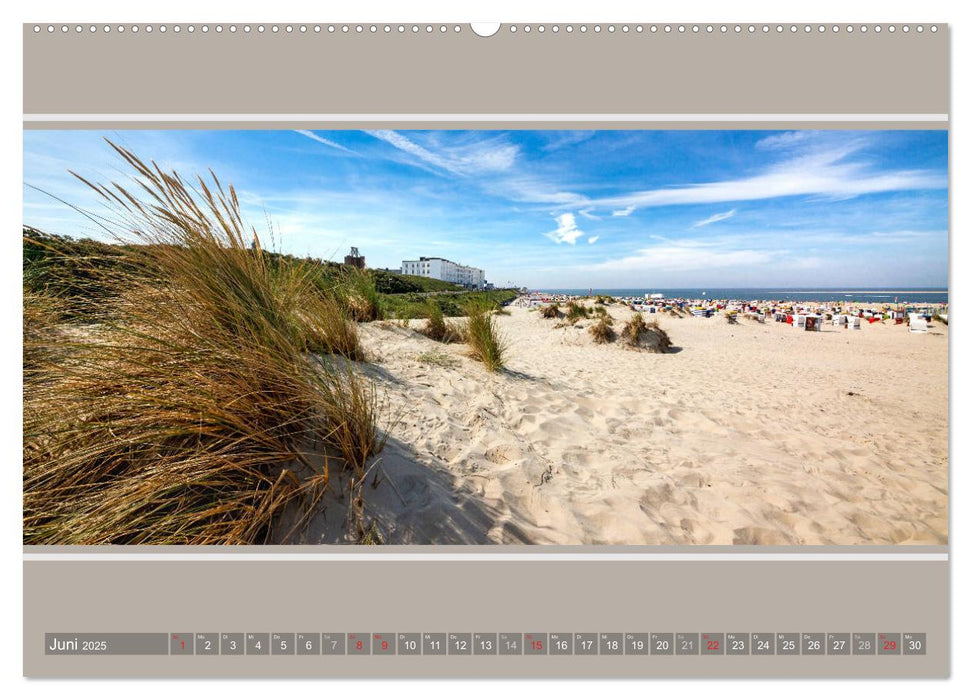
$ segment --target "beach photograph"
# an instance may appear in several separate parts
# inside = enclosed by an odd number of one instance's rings
[[[25,545],[942,545],[948,543],[949,372],[948,133],[940,130],[322,130],[27,130],[23,133],[23,541]]]

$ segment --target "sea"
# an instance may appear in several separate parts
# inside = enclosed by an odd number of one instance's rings
[[[554,294],[579,295],[596,294],[624,297],[640,297],[653,294],[661,294],[668,299],[708,299],[801,301],[872,303],[907,303],[911,304],[932,303],[948,304],[948,288],[899,286],[894,288],[818,288],[789,288],[777,287],[755,288],[621,288],[617,289],[595,288],[549,288],[529,290]]]

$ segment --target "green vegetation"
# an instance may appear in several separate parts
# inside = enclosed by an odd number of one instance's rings
[[[459,361],[451,355],[441,351],[436,350],[418,354],[414,359],[423,364],[436,366],[448,369],[454,368],[459,365]]]
[[[488,310],[516,299],[518,294],[515,290],[505,289],[484,291],[447,292],[427,294],[410,293],[397,295],[380,295],[381,305],[388,317],[413,319],[428,318],[428,301],[433,300],[439,307],[445,317],[464,317],[466,307],[470,304],[483,304]]]
[[[652,352],[665,353],[672,345],[669,335],[658,325],[657,321],[645,322],[641,313],[635,313],[622,330],[621,336],[630,347],[646,349]]]
[[[589,318],[590,314],[590,309],[584,305],[571,300],[567,305],[566,318],[570,324],[574,324],[579,320]]]
[[[461,329],[446,320],[439,304],[435,299],[428,299],[426,303],[427,322],[421,332],[425,335],[435,341],[446,343],[456,342],[460,340],[462,333]]]
[[[397,294],[454,291],[464,291],[464,288],[460,285],[425,277],[399,274],[377,269],[368,271],[373,275],[377,291],[382,294]]]
[[[603,344],[613,341],[616,335],[612,327],[612,319],[607,315],[600,315],[598,321],[588,329],[590,333],[596,343]]]
[[[562,316],[558,303],[555,302],[544,306],[540,309],[540,314],[543,318],[552,319],[558,318]]]
[[[632,317],[625,325],[622,331],[622,336],[627,343],[632,346],[638,346],[642,335],[646,332],[647,326],[641,313],[635,312]]]
[[[463,336],[463,341],[469,344],[471,357],[480,361],[488,370],[494,372],[503,368],[508,350],[508,342],[500,333],[496,325],[495,318],[490,312],[489,307],[479,302],[472,301],[467,308],[467,323]]]
[[[336,284],[332,289],[337,299],[345,310],[348,317],[359,322],[368,322],[384,319],[381,300],[377,290],[375,279],[368,271],[364,271],[354,267],[343,267],[340,272]]]
[[[608,326],[613,326],[613,319],[610,315],[606,308],[599,306],[594,309],[594,316],[598,318],[602,322]]]

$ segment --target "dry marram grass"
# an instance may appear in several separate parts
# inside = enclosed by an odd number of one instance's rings
[[[358,487],[383,444],[376,427],[378,403],[373,385],[345,358],[360,354],[353,321],[316,288],[303,264],[266,256],[254,231],[245,227],[234,188],[224,189],[214,174],[192,184],[111,144],[134,171],[134,186],[89,184],[109,205],[119,226],[140,245],[127,247],[133,269],[156,269],[157,277],[132,274],[120,280],[109,322],[51,332],[58,319],[45,311],[42,300],[25,295],[25,356],[37,365],[24,374],[24,542],[31,544],[240,544],[268,542],[278,515],[294,503],[308,514],[330,484],[334,468],[351,473],[351,525],[363,533]],[[40,318],[51,319],[46,332],[38,332]]]

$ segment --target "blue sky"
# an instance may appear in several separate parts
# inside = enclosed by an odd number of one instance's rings
[[[946,286],[948,251],[947,134],[943,131],[400,131],[24,131],[24,181],[84,209],[105,213],[95,196],[67,173],[68,168],[101,183],[129,176],[121,161],[102,140],[107,138],[184,175],[212,170],[236,186],[248,220],[266,241],[266,219],[273,223],[272,248],[294,254],[337,259],[355,244],[373,267],[399,267],[401,260],[434,254],[485,269],[489,281],[537,287],[683,287]],[[105,233],[65,205],[25,185],[23,222],[49,232],[105,239]]]

